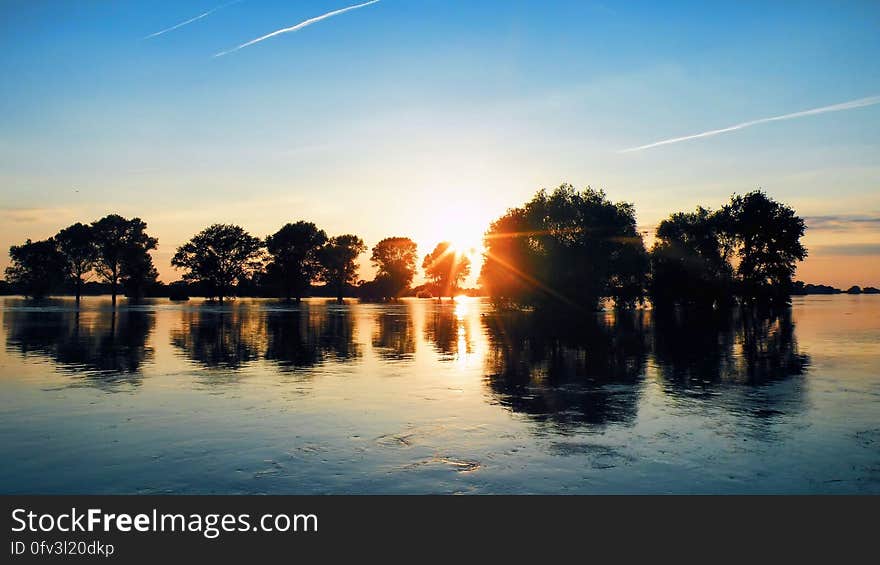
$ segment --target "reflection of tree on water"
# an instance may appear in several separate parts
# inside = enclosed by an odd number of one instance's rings
[[[355,340],[355,331],[354,320],[350,311],[346,310],[326,311],[320,319],[320,342],[322,350],[326,355],[331,355],[337,360],[343,361],[359,358],[362,354],[360,347]]]
[[[440,354],[451,355],[455,353],[458,337],[458,323],[453,309],[448,307],[446,309],[439,305],[438,308],[427,314],[424,332],[426,340],[430,341],[435,347]]]
[[[267,314],[266,320],[267,334],[266,359],[275,361],[282,370],[290,370],[300,367],[312,366],[322,362],[328,357],[332,357],[339,362],[354,359],[361,355],[360,349],[354,341],[354,324],[351,314],[347,311],[307,310],[301,311],[274,312]]]
[[[317,334],[310,330],[308,312],[293,311],[268,313],[266,319],[267,336],[266,359],[276,362],[283,371],[298,367],[313,366],[321,360]]]
[[[7,338],[7,349],[19,351],[25,357],[34,354],[52,360],[59,368],[82,376],[97,386],[108,386],[115,383],[141,384],[140,368],[154,353],[145,345],[155,324],[154,314],[135,310],[80,311],[76,310],[23,310],[8,309],[3,317]],[[59,302],[62,307],[67,303]]]
[[[654,358],[664,393],[682,402],[681,406],[688,411],[698,411],[708,416],[723,433],[739,436],[750,435],[763,441],[775,433],[774,420],[803,410],[805,389],[801,380],[791,378],[805,374],[809,365],[809,357],[799,352],[789,309],[766,311],[750,308],[735,308],[701,314],[688,311],[655,311],[654,316]]]
[[[673,386],[700,387],[722,382],[758,385],[804,374],[809,364],[809,357],[798,352],[790,310],[763,311],[749,308],[737,308],[704,313],[676,310],[654,311],[654,354],[661,377]]]
[[[484,319],[490,342],[490,352],[487,358],[487,383],[501,404],[541,421],[549,421],[561,426],[601,426],[611,423],[631,423],[635,418],[639,393],[639,384],[644,373],[647,349],[642,320],[643,313],[638,311],[566,321],[556,317],[548,318],[536,313],[498,313]]]
[[[424,331],[425,339],[432,343],[436,350],[442,355],[447,357],[464,355],[472,352],[473,342],[470,325],[459,305],[454,302],[450,301],[436,305],[436,308],[429,312],[426,317]]]
[[[351,315],[346,311],[329,311],[325,309],[311,309],[306,304],[295,310],[263,310],[244,304],[220,309],[209,307],[183,312],[181,326],[171,332],[171,343],[183,350],[187,357],[210,368],[222,368],[236,370],[262,357],[277,364],[280,369],[287,370],[317,365],[330,356],[342,361],[358,357],[361,353],[354,341],[354,330]]]
[[[171,331],[171,344],[183,350],[188,358],[211,368],[237,369],[258,358],[260,347],[265,340],[265,334],[259,317],[252,312],[250,308],[235,305],[230,308],[217,309],[205,307],[194,310],[186,310],[181,313],[181,326]]]
[[[377,314],[375,321],[375,330],[372,341],[373,347],[377,349],[381,357],[387,360],[402,360],[412,358],[415,351],[415,337],[411,310],[407,307],[404,312],[381,312]]]
[[[729,311],[673,310],[652,310],[653,330],[653,345],[655,361],[662,377],[671,383],[693,390],[723,379],[721,375],[735,374],[733,355],[733,348],[735,337],[733,319]]]
[[[768,315],[762,315],[754,310],[744,311],[740,325],[742,329],[741,347],[742,355],[740,374],[751,384],[758,384],[804,374],[809,366],[809,356],[799,353],[794,332],[794,325],[791,319],[791,311],[786,308]]]
[[[498,313],[483,319],[491,343],[487,364],[487,384],[501,404],[539,420],[565,425],[623,423],[634,421],[649,348],[652,343],[654,362],[667,394],[710,399],[711,405],[734,413],[762,417],[786,412],[802,404],[802,386],[765,389],[764,385],[806,373],[810,357],[799,352],[789,309],[770,312],[747,308],[708,312],[672,310],[621,312],[575,322],[534,313]]]

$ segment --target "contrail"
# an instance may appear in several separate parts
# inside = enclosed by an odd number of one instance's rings
[[[332,11],[324,14],[304,21],[290,27],[280,29],[242,44],[229,50],[216,53],[213,57],[219,57],[258,43],[275,36],[290,32],[294,32],[325,19],[353,10],[371,5],[381,0],[372,0],[367,2]]]
[[[633,152],[694,139],[707,137],[742,129],[763,123],[793,119],[813,115],[853,109],[880,104],[880,96],[872,96],[864,98],[828,106],[777,116],[749,121],[721,129],[711,130],[696,134],[668,139],[648,144],[621,150],[617,153]]]
[[[241,2],[243,0],[233,0],[233,1],[225,3],[194,17],[170,27],[143,37],[144,39],[148,39],[156,37],[187,25],[203,18],[227,6]]]

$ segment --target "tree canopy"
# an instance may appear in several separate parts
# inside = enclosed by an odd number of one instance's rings
[[[358,280],[358,270],[357,257],[367,249],[362,239],[356,235],[345,234],[332,237],[318,252],[318,256],[321,266],[321,270],[319,274],[319,280],[330,286],[335,290],[338,302],[341,302],[346,285],[354,285]]]
[[[146,233],[147,224],[139,218],[128,219],[116,214],[111,214],[92,223],[91,227],[97,249],[96,253],[95,270],[101,278],[110,284],[113,304],[115,304],[119,283],[124,283],[129,293],[140,294],[145,284],[154,281],[157,276],[149,251],[156,249],[159,241]]]
[[[652,301],[659,306],[672,304],[721,305],[737,297],[746,302],[774,303],[787,300],[793,288],[793,277],[797,263],[806,257],[807,251],[800,240],[805,230],[804,221],[789,207],[772,200],[763,191],[757,190],[743,195],[733,195],[729,203],[716,212],[700,207],[695,212],[674,214],[658,225],[655,244],[651,251],[652,280],[650,286]]]
[[[381,298],[393,299],[401,296],[405,290],[409,288],[415,275],[417,256],[417,244],[408,237],[390,237],[382,240],[372,249],[371,260],[377,270],[376,280],[378,292]]]
[[[562,306],[595,309],[603,297],[613,298],[617,305],[628,305],[642,296],[648,266],[648,262],[642,238],[636,227],[635,212],[632,203],[611,203],[603,191],[589,188],[580,191],[565,183],[551,193],[541,190],[525,207],[512,209],[492,224],[484,239],[486,253],[480,280],[490,295],[498,301],[519,305]]]
[[[470,259],[454,248],[450,242],[440,242],[432,252],[425,256],[422,266],[426,276],[431,282],[436,291],[437,296],[454,296],[461,283],[470,273]]]
[[[267,237],[265,243],[270,259],[266,269],[269,280],[280,287],[285,298],[294,298],[298,301],[307,294],[312,282],[318,279],[321,272],[319,253],[322,247],[327,241],[327,234],[312,222],[300,221],[286,224],[275,233]]]
[[[186,270],[183,276],[184,280],[206,283],[213,294],[222,302],[225,297],[230,296],[234,283],[239,282],[260,267],[260,260],[262,256],[262,243],[260,239],[252,236],[240,226],[224,224],[213,224],[197,234],[188,242],[178,248],[171,261],[173,266]]]
[[[23,245],[11,246],[9,252],[11,264],[5,271],[7,281],[19,288],[22,293],[33,298],[44,298],[63,283],[67,265],[65,258],[58,249],[55,239],[50,239],[32,242],[29,238]]]
[[[729,203],[721,211],[726,231],[738,260],[736,271],[739,278],[739,295],[751,300],[766,301],[786,300],[791,292],[797,262],[806,259],[807,250],[800,241],[805,232],[805,221],[796,215],[793,209],[770,198],[763,191],[758,190],[742,195],[734,195]]]
[[[58,249],[64,258],[66,265],[66,276],[73,280],[75,287],[75,298],[79,303],[83,285],[93,270],[97,254],[97,247],[94,240],[93,227],[79,222],[59,231],[54,238],[57,243]]]
[[[718,214],[699,206],[694,212],[678,212],[663,221],[657,226],[655,243],[651,251],[651,266],[652,276],[649,288],[652,299],[655,304],[681,303],[709,306],[729,300],[733,282],[733,272],[730,262],[730,251],[725,242],[723,222]]]

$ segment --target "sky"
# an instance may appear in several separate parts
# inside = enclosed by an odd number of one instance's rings
[[[719,207],[733,194],[760,188],[806,217],[809,255],[796,276],[806,282],[880,287],[880,4],[876,2],[655,2],[391,0],[81,1],[7,0],[0,2],[0,247],[53,235],[60,227],[112,213],[142,217],[160,244],[154,256],[162,281],[171,282],[181,276],[168,263],[176,247],[210,223],[236,223],[262,238],[289,221],[312,220],[331,235],[356,232],[370,247],[386,236],[412,236],[422,256],[445,238],[476,251],[490,220],[530,199],[536,190],[565,183],[604,189],[612,200],[634,202],[640,226],[649,231],[668,214],[698,206]],[[362,257],[362,277],[371,278],[368,256]]]

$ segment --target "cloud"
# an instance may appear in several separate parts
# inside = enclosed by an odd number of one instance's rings
[[[318,22],[346,12],[365,7],[379,2],[381,0],[372,0],[367,2],[335,10],[303,21],[293,26],[280,29],[247,42],[228,50],[216,53],[213,57],[219,57],[236,51],[263,41],[272,37],[286,33],[295,32],[308,26]]]
[[[78,209],[65,207],[47,208],[13,207],[0,207],[0,226],[9,223],[20,223],[47,224],[66,220],[76,213]]]
[[[151,34],[144,37],[144,39],[150,39],[162,35],[166,33],[185,26],[196,21],[206,17],[215,12],[225,7],[241,2],[243,0],[233,0],[233,1],[222,4],[199,15],[179,23],[167,28]]]
[[[832,255],[839,256],[880,256],[880,244],[868,243],[853,243],[851,244],[819,245],[810,247],[810,251],[811,255],[816,256]]]
[[[843,231],[866,230],[871,230],[880,229],[880,214],[868,215],[870,214],[838,214],[836,215],[831,215],[809,216],[805,218],[805,222],[810,230]]]
[[[780,121],[820,114],[855,109],[880,104],[880,96],[873,96],[865,98],[783,115],[749,121],[719,129],[711,130],[695,134],[663,140],[644,145],[623,149],[618,153],[628,153],[680,142],[713,136],[734,131],[769,122]]]

